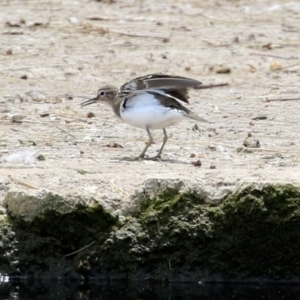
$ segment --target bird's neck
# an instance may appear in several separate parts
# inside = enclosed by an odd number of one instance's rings
[[[112,101],[110,102],[110,106],[111,105],[116,116],[119,116],[117,117],[121,118],[120,115],[120,108],[122,101],[122,99],[121,98],[117,98],[117,97]]]

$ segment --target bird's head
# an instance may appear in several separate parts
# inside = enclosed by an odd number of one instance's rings
[[[80,104],[82,108],[83,107],[97,102],[103,102],[108,104],[111,106],[113,105],[114,101],[116,98],[118,91],[118,90],[116,87],[109,85],[103,87],[98,90],[97,96],[84,102]]]

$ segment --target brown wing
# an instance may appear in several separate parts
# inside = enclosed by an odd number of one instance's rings
[[[187,102],[188,97],[187,94],[187,88],[195,87],[203,84],[200,81],[184,77],[178,76],[174,76],[162,74],[152,74],[138,77],[123,85],[120,89],[120,93],[128,93],[140,90],[159,89],[163,89],[171,93],[176,93],[178,99]]]
[[[140,89],[149,89],[153,88],[170,89],[179,89],[193,87],[198,86],[202,84],[200,81],[184,77],[178,76],[173,76],[161,74],[153,74],[151,75],[147,75],[139,79],[137,79],[138,83],[137,88]]]

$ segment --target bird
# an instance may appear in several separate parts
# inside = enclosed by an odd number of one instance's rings
[[[208,122],[181,104],[181,102],[188,103],[189,96],[188,93],[188,88],[197,87],[203,83],[197,80],[180,76],[175,76],[155,73],[137,77],[122,85],[119,89],[112,85],[108,85],[104,86],[98,90],[97,96],[82,103],[79,105],[82,107],[98,102],[102,102],[107,104],[111,107],[116,116],[125,122],[133,126],[145,129],[148,135],[148,140],[144,149],[138,156],[131,160],[137,160],[146,159],[145,154],[148,149],[154,142],[153,138],[151,134],[151,130],[162,129],[164,135],[162,144],[156,156],[147,159],[160,160],[162,152],[168,139],[166,128],[177,123],[186,118],[195,120],[201,122]]]

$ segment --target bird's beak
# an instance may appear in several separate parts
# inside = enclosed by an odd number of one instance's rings
[[[82,107],[83,107],[94,103],[98,101],[98,97],[97,96],[84,102],[79,105]]]

